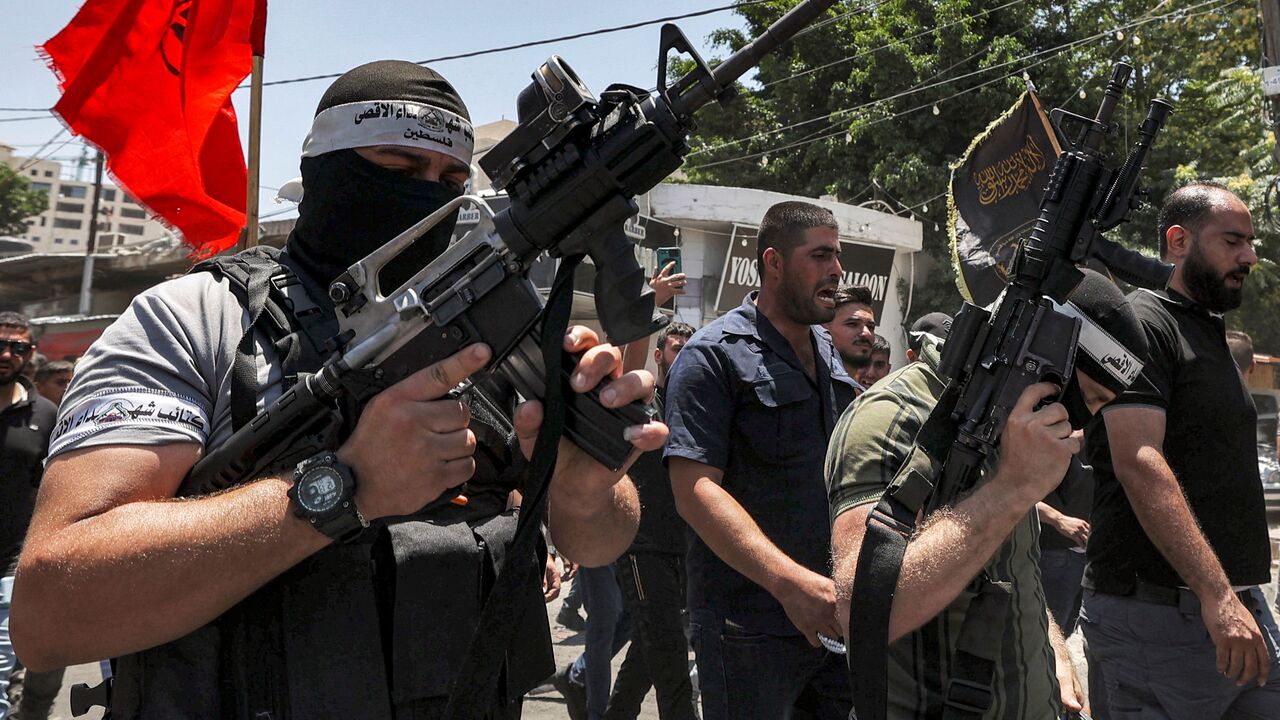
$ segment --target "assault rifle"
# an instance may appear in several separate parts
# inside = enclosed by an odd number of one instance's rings
[[[349,268],[328,289],[339,315],[338,353],[316,373],[293,387],[194,467],[186,489],[203,493],[227,487],[297,461],[322,450],[336,399],[348,391],[343,382],[354,370],[369,369],[386,386],[475,342],[486,342],[494,352],[487,370],[503,377],[528,399],[545,397],[544,362],[538,351],[543,302],[526,273],[544,251],[556,257],[590,256],[595,266],[594,294],[597,311],[609,339],[619,346],[657,331],[667,322],[654,308],[653,295],[622,225],[639,211],[634,197],[654,187],[682,165],[695,111],[714,100],[728,101],[735,80],[833,4],[835,0],[806,0],[714,69],[709,67],[678,27],[667,23],[661,30],[656,93],[625,85],[612,85],[597,99],[562,58],[553,56],[532,74],[532,83],[518,96],[519,125],[479,161],[496,188],[507,192],[511,205],[495,216],[483,199],[469,195],[454,200]],[[622,427],[645,422],[651,415],[640,403],[609,411],[590,398],[568,392],[567,436],[598,460],[613,469],[621,468],[632,448],[621,436]],[[384,287],[380,279],[406,247],[467,204],[479,210],[480,223],[398,287]],[[669,86],[666,61],[671,50],[691,56],[695,67]],[[574,359],[565,358],[561,375],[567,377]]]
[[[930,512],[973,488],[983,462],[999,444],[1006,421],[1020,396],[1028,386],[1047,381],[1064,388],[1071,379],[1081,320],[1058,310],[1083,277],[1078,266],[1092,257],[1128,283],[1149,288],[1165,288],[1173,267],[1130,250],[1102,237],[1102,233],[1126,221],[1145,195],[1137,184],[1151,146],[1173,107],[1165,100],[1153,99],[1130,152],[1119,169],[1107,168],[1102,141],[1115,130],[1110,121],[1133,69],[1123,62],[1115,66],[1097,116],[1091,119],[1055,108],[1050,119],[1066,147],[1054,164],[1036,222],[1016,252],[1007,289],[991,311],[966,302],[954,320],[937,370],[949,383],[934,410],[916,438],[914,452],[923,452],[942,473],[936,482],[904,466],[869,517],[854,579],[849,652],[857,716],[863,720],[881,720],[886,714],[888,625],[902,558],[919,511]],[[1000,633],[962,633],[961,647],[952,664],[954,677],[946,690],[947,718],[980,717],[991,701],[991,672],[999,655]],[[1001,616],[1008,602],[994,582],[985,582],[969,610]],[[1070,125],[1079,131],[1074,144],[1066,137]]]

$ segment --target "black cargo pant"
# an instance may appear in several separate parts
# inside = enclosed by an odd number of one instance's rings
[[[689,646],[684,631],[685,579],[684,558],[680,554],[656,552],[627,552],[616,561],[615,572],[626,610],[631,614],[631,645],[618,673],[605,716],[605,720],[634,720],[650,687],[655,688],[659,715],[662,720],[693,720],[697,718],[689,673]]]

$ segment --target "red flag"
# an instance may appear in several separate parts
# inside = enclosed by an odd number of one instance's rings
[[[246,169],[230,94],[251,70],[252,55],[262,53],[267,0],[88,0],[68,25],[41,48],[58,77],[64,94],[54,109],[71,130],[89,140],[107,155],[109,168],[117,181],[143,204],[178,230],[199,255],[208,255],[234,245],[245,220]]]

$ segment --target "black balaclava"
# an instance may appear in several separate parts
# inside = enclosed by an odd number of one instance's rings
[[[296,225],[287,242],[287,250],[300,267],[326,286],[353,264],[459,195],[458,191],[442,183],[411,178],[384,168],[359,156],[353,148],[373,145],[394,144],[443,152],[470,164],[472,133],[467,109],[452,86],[433,70],[405,61],[381,61],[359,66],[336,80],[323,96],[317,108],[315,122],[304,149],[301,167],[304,192]],[[384,278],[383,290],[388,292],[446,249],[456,223],[456,214],[427,232],[393,262],[397,271]]]
[[[1145,332],[1125,296],[1110,279],[1092,270],[1082,269],[1085,277],[1068,298],[1068,304],[1057,309],[1080,319],[1082,323],[1078,349],[1075,358],[1075,368],[1118,395],[1128,388],[1137,377],[1146,361],[1148,346]],[[1068,411],[1073,428],[1083,428],[1092,416],[1073,372],[1061,396],[1061,401]]]

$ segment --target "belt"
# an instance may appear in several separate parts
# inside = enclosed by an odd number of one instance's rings
[[[1167,587],[1146,582],[1140,579],[1135,579],[1133,591],[1129,596],[1137,600],[1149,603],[1182,608],[1198,608],[1200,603],[1198,598],[1189,588]],[[1250,593],[1246,591],[1238,591],[1234,593],[1242,602],[1247,602],[1250,598]]]

